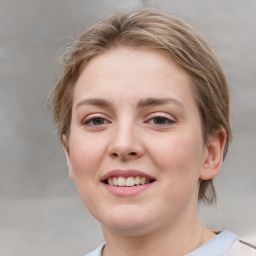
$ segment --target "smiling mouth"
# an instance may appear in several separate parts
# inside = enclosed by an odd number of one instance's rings
[[[138,186],[147,184],[151,183],[155,181],[154,179],[148,179],[144,177],[136,176],[135,177],[131,176],[130,177],[114,176],[116,177],[111,177],[105,180],[104,179],[104,183],[109,185],[111,186],[128,187]]]

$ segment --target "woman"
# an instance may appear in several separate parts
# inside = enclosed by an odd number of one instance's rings
[[[82,200],[93,216],[100,222],[106,242],[88,255],[102,255],[106,256],[125,255],[255,255],[255,248],[239,241],[234,233],[227,231],[217,233],[212,231],[199,221],[197,209],[198,201],[213,202],[215,195],[212,179],[219,173],[223,159],[227,152],[231,136],[229,121],[229,93],[227,83],[220,64],[204,39],[192,28],[181,20],[169,16],[153,9],[143,9],[137,11],[109,16],[82,34],[66,57],[60,77],[53,92],[53,110],[59,133],[66,154],[70,177],[74,180]]]

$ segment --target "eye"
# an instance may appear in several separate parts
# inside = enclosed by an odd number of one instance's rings
[[[91,126],[99,126],[109,123],[105,118],[99,117],[94,117],[90,118],[83,120],[82,124],[84,125]]]
[[[176,122],[166,117],[158,116],[155,117],[151,118],[149,121],[149,123],[157,125],[167,125],[175,123]]]

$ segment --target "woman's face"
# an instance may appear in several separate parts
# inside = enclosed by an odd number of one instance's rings
[[[157,52],[149,50],[142,50],[120,47],[95,57],[88,62],[75,85],[73,101],[71,129],[67,154],[70,176],[75,182],[79,193],[84,203],[95,218],[101,222],[103,228],[125,234],[145,234],[164,227],[191,220],[197,213],[198,181],[203,170],[206,152],[202,137],[199,112],[192,91],[190,78],[184,71],[169,58]]]

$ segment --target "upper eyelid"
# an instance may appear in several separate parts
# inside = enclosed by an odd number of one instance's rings
[[[160,117],[168,119],[175,121],[176,119],[174,116],[169,113],[163,112],[156,112],[152,113],[151,112],[148,116],[147,114],[147,119],[151,119],[153,118]]]
[[[165,117],[161,116],[157,116],[150,118],[146,121],[148,122],[154,119],[158,118],[162,118],[169,122],[171,124],[176,123],[176,121],[170,118]]]
[[[158,117],[165,119],[168,122],[164,124],[161,124],[161,127],[169,127],[169,126],[177,123],[178,121],[174,116],[169,113],[163,112],[156,112],[151,114],[146,118],[147,119],[143,122],[156,126],[159,126],[160,124],[151,123],[152,121],[153,120]]]
[[[87,122],[96,118],[101,118],[107,121],[109,121],[109,119],[105,114],[101,113],[91,113],[93,114],[89,114],[84,117],[81,119],[81,123],[83,124]]]
[[[146,120],[149,120],[158,117],[166,118],[167,119],[174,122],[177,121],[177,120],[174,115],[170,114],[171,113],[162,112],[158,111],[160,112],[155,112],[148,114],[145,117]],[[96,118],[102,118],[110,122],[110,118],[111,119],[108,115],[104,113],[99,112],[97,113],[92,113],[88,114],[82,118],[80,122],[83,123],[86,121]]]

